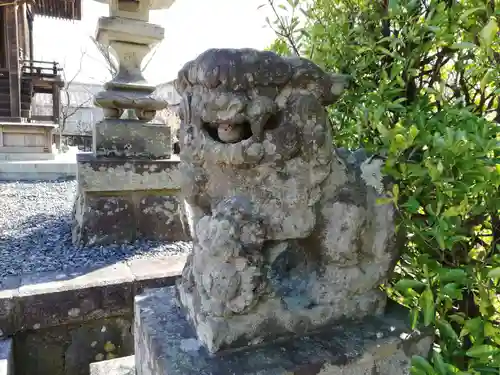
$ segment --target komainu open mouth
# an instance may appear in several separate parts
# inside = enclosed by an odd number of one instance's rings
[[[236,143],[252,137],[251,125],[249,121],[241,121],[237,122],[211,123],[203,122],[203,128],[212,139],[218,142],[223,143]]]
[[[252,121],[240,118],[232,121],[231,120],[211,123],[207,122],[202,122],[202,129],[214,140],[221,143],[237,143],[253,137],[257,141],[262,141],[264,131],[274,129],[278,127],[281,120],[280,113],[275,114],[268,114]]]

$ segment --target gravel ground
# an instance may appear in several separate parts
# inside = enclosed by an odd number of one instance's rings
[[[65,271],[91,267],[100,267],[120,261],[135,258],[157,257],[188,252],[190,248],[190,244],[186,242],[164,243],[151,241],[138,241],[132,244],[84,247],[76,247],[71,244],[71,213],[76,187],[76,181],[64,181],[62,182],[0,182],[0,278],[5,276],[47,271]]]

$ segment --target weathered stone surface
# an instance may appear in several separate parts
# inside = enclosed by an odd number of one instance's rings
[[[138,209],[138,220],[137,218],[138,227],[141,237],[173,241],[184,240],[188,239],[181,221],[181,209],[179,205],[179,200],[177,196],[167,195],[149,195],[141,198]]]
[[[130,242],[136,239],[136,231],[131,228],[136,228],[136,221],[134,215],[134,203],[129,195],[119,196],[118,194],[110,196],[103,196],[88,194],[81,200],[86,203],[81,209],[82,215],[82,222],[81,227],[73,226],[73,229],[80,229],[80,233],[76,233],[77,237],[81,233],[85,243],[93,244],[98,243]]]
[[[214,356],[210,354],[198,339],[192,325],[185,319],[176,296],[175,287],[152,290],[136,298],[135,307],[135,355],[137,375],[228,375],[232,374],[249,375],[408,375],[412,355],[426,356],[431,348],[432,336],[416,331],[410,331],[405,323],[407,319],[407,311],[394,304],[380,317],[367,317],[357,322],[347,320],[313,333],[301,337],[285,338],[276,342],[233,350],[223,351]]]
[[[37,329],[69,323],[94,320],[110,316],[125,315],[130,312],[133,300],[132,285],[134,278],[129,267],[125,264],[120,263],[101,268],[91,272],[77,272],[68,274],[60,273],[56,275],[52,273],[37,275],[29,275],[23,278],[22,284],[19,290],[20,309],[19,330],[32,329]]]
[[[19,304],[17,303],[18,289],[21,283],[21,277],[8,277],[0,280],[0,339],[5,336],[13,334],[15,332],[17,325],[16,319],[19,315]]]
[[[144,85],[144,86],[129,84],[109,83],[106,85],[109,91],[104,91],[95,95],[95,103],[104,108],[115,108],[119,110],[121,114],[124,109],[136,109],[136,115],[142,120],[141,116],[139,111],[152,112],[152,116],[145,119],[149,121],[153,119],[157,111],[163,109],[168,105],[166,101],[162,101],[147,94],[154,91],[154,87]],[[105,118],[108,119],[105,110]],[[113,115],[108,118],[115,118]]]
[[[97,192],[120,191],[149,190],[165,190],[163,189],[179,190],[180,184],[179,160],[175,158],[164,160],[125,159],[115,158],[98,158],[92,154],[86,153],[77,154],[77,176],[79,189],[83,192],[93,191]]]
[[[126,356],[128,357],[119,358],[100,362],[92,363],[90,366],[90,375],[135,375],[135,363],[134,356]]]
[[[85,192],[78,194],[75,203],[73,217],[74,222],[72,227],[74,243],[97,244],[124,243],[133,241],[138,238],[157,240],[180,241],[189,240],[189,230],[182,224],[183,207],[180,206],[177,191],[165,189],[156,191],[141,190],[137,191],[95,192]]]
[[[150,108],[147,101],[134,106],[134,99],[147,98],[143,93],[152,93],[154,88],[147,84],[142,74],[141,65],[142,61],[154,45],[162,40],[164,36],[164,27],[147,22],[150,2],[141,0],[132,5],[129,12],[123,13],[125,7],[109,1],[111,17],[101,17],[98,21],[98,25],[96,39],[113,50],[120,66],[117,73],[105,86],[106,91],[99,93],[95,99],[96,103],[102,107],[131,108]],[[150,98],[149,102],[158,109],[164,108],[166,104],[161,107],[163,101],[156,99]],[[122,8],[117,13],[115,8]]]
[[[185,230],[181,219],[184,207],[180,207],[178,197],[180,185],[179,159],[160,160],[120,159],[98,158],[90,154],[79,154],[78,159],[78,189],[73,212],[73,243],[102,244],[130,242],[138,238],[175,241],[189,239],[189,230]]]
[[[13,356],[13,343],[12,339],[0,339],[0,375],[14,375]]]
[[[152,124],[137,120],[105,120],[95,124],[93,132],[94,151],[96,156],[113,157],[139,158],[160,159],[168,159],[171,154],[171,145],[170,128],[162,124]]]
[[[16,334],[25,330],[38,330],[59,325],[76,324],[112,316],[125,316],[133,313],[133,296],[141,292],[147,287],[161,287],[175,284],[175,280],[180,275],[186,259],[186,255],[176,255],[156,258],[132,259],[122,263],[74,272],[51,272],[26,275],[22,278],[9,277],[0,280],[0,338]]]
[[[145,288],[156,288],[174,284],[179,275],[186,261],[186,256],[182,255],[172,255],[163,257],[142,259],[140,258],[134,259],[127,261],[129,267],[134,277],[133,293],[136,295],[141,294]]]
[[[188,62],[179,73],[176,86],[183,99],[181,103],[181,185],[194,247],[178,286],[181,301],[201,340],[212,353],[228,347],[250,345],[291,333],[300,334],[347,317],[356,318],[382,314],[387,298],[378,288],[386,281],[398,257],[394,221],[394,208],[391,204],[379,205],[376,200],[385,197],[385,182],[380,170],[383,161],[362,151],[334,150],[330,125],[325,107],[335,102],[346,86],[346,77],[327,74],[311,62],[298,57],[282,58],[273,53],[250,50],[213,49]]]
[[[15,353],[16,375],[36,375],[40,374],[63,375],[89,375],[89,365],[94,362],[133,354],[133,338],[131,330],[131,315],[122,317],[102,319],[88,322],[84,324],[59,326],[41,330],[27,331],[16,335]]]
[[[72,230],[74,244],[105,244],[131,242],[138,238],[157,240],[167,240],[172,241],[189,239],[189,230],[185,230],[180,218],[184,213],[184,207],[180,207],[178,197],[180,186],[179,158],[175,157],[165,160],[118,158],[106,158],[87,153],[77,155],[77,170],[78,188],[74,205]]]
[[[167,103],[149,95],[154,91],[154,87],[147,84],[142,74],[141,65],[142,61],[154,45],[162,40],[164,35],[164,29],[160,26],[147,22],[149,10],[149,4],[144,1],[138,1],[126,12],[122,3],[118,12],[116,3],[110,2],[110,9],[111,17],[101,17],[98,22],[98,27],[96,39],[113,50],[118,60],[119,68],[117,73],[110,82],[105,85],[105,91],[98,93],[95,98],[95,103],[105,109],[105,118],[118,116],[107,116],[112,112],[107,109],[115,109],[117,115],[124,109],[136,109],[140,112],[152,112],[151,120],[154,116],[155,111],[165,108]],[[141,113],[137,115],[141,120]]]

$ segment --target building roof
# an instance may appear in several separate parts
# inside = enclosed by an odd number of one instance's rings
[[[81,0],[33,0],[33,11],[35,15],[55,18],[67,20],[81,20]]]

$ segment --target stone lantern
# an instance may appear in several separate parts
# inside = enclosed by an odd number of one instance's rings
[[[105,86],[106,90],[96,96],[95,103],[104,108],[105,118],[119,118],[123,113],[124,109],[134,109],[137,117],[141,120],[152,120],[157,110],[165,109],[165,103],[147,97],[154,91],[155,87],[148,85],[142,74],[141,64],[145,56],[150,52],[152,48],[164,38],[164,30],[161,26],[149,23],[149,10],[165,9],[170,7],[175,0],[108,0],[98,0],[99,2],[108,3],[110,16],[99,18],[96,39],[104,45],[110,47],[119,64],[118,74],[109,82]]]
[[[170,128],[164,124],[156,124],[153,120],[157,111],[166,108],[167,103],[152,96],[156,87],[147,83],[141,71],[141,62],[154,46],[164,38],[164,28],[148,22],[150,10],[165,9],[172,5],[173,0],[97,0],[109,4],[109,16],[99,18],[96,37],[99,42],[110,48],[119,65],[117,74],[104,85],[104,90],[96,95],[95,103],[104,110],[104,119],[96,124],[93,131],[93,152],[77,155],[77,170],[78,188],[74,211],[73,230],[73,243],[78,244],[101,244],[117,242],[130,242],[140,238],[149,239],[174,240],[185,239],[179,215],[177,166],[178,162],[171,157],[171,139]],[[126,118],[122,118],[124,111],[128,112]]]

